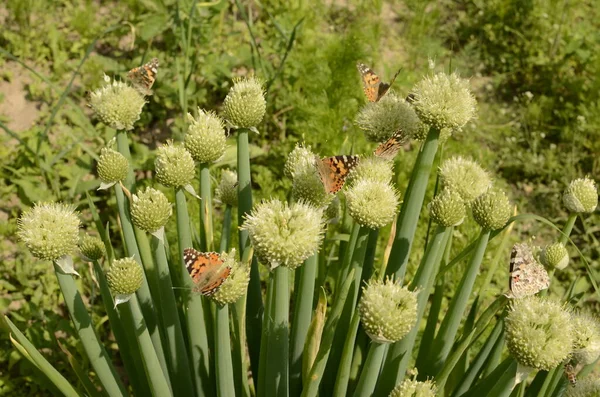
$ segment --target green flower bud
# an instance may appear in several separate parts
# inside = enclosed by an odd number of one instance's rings
[[[419,120],[418,128],[416,130],[414,134],[413,139],[417,140],[418,141],[423,141],[426,139],[430,129],[429,125],[424,123]]]
[[[547,371],[561,364],[571,352],[574,340],[571,316],[558,302],[533,296],[512,300],[511,309],[506,318],[506,340],[509,351],[519,364],[529,367]]]
[[[55,261],[64,256],[69,255],[78,247],[80,221],[72,205],[60,203],[36,203],[34,207],[27,210],[22,214],[18,221],[18,228],[17,235],[35,257],[45,260]]]
[[[511,206],[504,192],[495,190],[490,190],[483,194],[473,201],[472,206],[472,212],[475,220],[484,230],[496,230],[502,228],[507,222],[511,214]]]
[[[258,204],[246,218],[240,229],[248,231],[250,240],[253,245],[258,258],[273,269],[280,265],[294,269],[300,265],[303,261],[317,252],[323,237],[323,230],[322,211],[302,202],[297,202],[290,205],[274,199]]]
[[[580,381],[573,387],[568,387],[564,396],[567,397],[596,397],[600,396],[600,379],[587,378]]]
[[[224,110],[226,118],[231,125],[236,128],[247,128],[256,127],[263,119],[266,109],[266,104],[262,82],[256,78],[252,77],[243,79],[235,80],[233,85],[224,101]]]
[[[420,119],[425,123],[439,130],[446,128],[453,130],[457,130],[461,128],[474,117],[476,101],[468,87],[468,81],[461,79],[455,74],[448,75],[444,73],[438,73],[432,77],[428,77],[418,82],[411,91],[414,95],[413,106]]]
[[[598,192],[594,181],[586,177],[573,180],[563,194],[563,202],[565,206],[570,212],[579,213],[591,213],[596,209],[598,202]]]
[[[155,163],[156,177],[159,183],[167,187],[180,187],[189,185],[194,178],[195,174],[195,164],[191,154],[182,146],[174,145],[171,140],[165,145],[159,148]]]
[[[487,191],[491,187],[492,183],[489,174],[478,164],[471,160],[457,156],[444,161],[439,169],[439,173],[442,184],[445,188],[449,188],[457,192],[462,198],[468,204]]]
[[[110,148],[105,147],[101,149],[101,154],[98,162],[97,169],[98,175],[102,182],[106,184],[113,184],[123,180],[126,178],[129,168],[128,160],[120,153]]]
[[[409,379],[405,379],[402,383],[397,385],[392,391],[388,397],[434,397],[437,392],[437,388],[432,380],[427,380],[422,382]]]
[[[100,259],[106,255],[106,250],[103,242],[100,238],[91,236],[86,234],[80,240],[79,244],[79,248],[83,256],[90,261],[95,261]]]
[[[459,194],[455,191],[450,189],[445,189],[433,199],[429,207],[431,217],[433,221],[444,227],[448,227],[460,225],[464,220],[466,213],[466,208],[463,200]]]
[[[292,196],[295,201],[302,201],[317,208],[325,208],[332,202],[334,195],[327,193],[319,176],[316,169],[314,166],[305,173],[296,172],[293,179]],[[313,163],[314,165],[314,156],[313,158]]]
[[[226,205],[236,206],[238,201],[237,180],[238,177],[236,171],[226,170],[221,171],[221,179],[219,185],[216,189],[215,193],[216,199]]]
[[[374,229],[380,228],[391,222],[395,217],[398,205],[398,196],[393,187],[386,183],[378,181],[364,180],[360,180],[355,182],[352,186],[346,193],[347,207],[352,218],[362,226]]]
[[[409,290],[392,281],[390,278],[385,281],[370,281],[363,289],[363,293],[359,306],[359,310],[363,327],[372,340],[379,343],[392,343],[400,340],[416,325],[417,309],[416,293]]]
[[[574,342],[574,350],[572,356],[578,363],[586,365],[590,364],[596,361],[600,355],[600,324],[596,318],[585,312],[582,312],[572,315],[573,332],[575,341]]]
[[[211,296],[212,299],[223,305],[234,303],[246,293],[250,277],[250,268],[243,264],[235,261],[235,249],[229,254],[221,254],[221,258],[224,262],[224,266],[228,266],[231,267],[231,274],[221,286],[216,293]]]
[[[328,223],[332,224],[336,224],[339,220],[341,215],[340,216],[341,210],[340,201],[338,196],[334,196],[334,198],[329,205],[325,211],[324,216]]]
[[[224,155],[226,147],[226,134],[222,119],[212,112],[206,112],[199,108],[197,119],[188,113],[187,117],[190,124],[184,140],[185,147],[190,153],[195,161],[207,164],[216,162]]]
[[[569,255],[567,250],[565,246],[560,242],[556,242],[552,244],[547,246],[541,251],[540,256],[540,260],[543,265],[549,268],[555,268],[561,270],[567,267],[569,263]]]
[[[156,231],[165,225],[172,214],[172,207],[166,196],[160,191],[149,187],[132,196],[132,201],[130,210],[131,214],[131,219],[134,225],[142,230],[152,233]]]
[[[113,262],[106,274],[107,282],[111,292],[115,298],[118,296],[127,296],[136,292],[142,285],[144,276],[142,266],[132,258],[123,258]]]
[[[372,156],[362,159],[359,163],[350,173],[349,178],[349,183],[363,179],[364,179],[390,184],[394,176],[392,166],[393,163],[378,157]]]
[[[146,102],[143,95],[134,88],[121,81],[112,81],[109,77],[105,76],[105,86],[92,92],[90,96],[90,106],[95,112],[103,123],[117,130],[132,130],[134,122],[139,119],[143,107]]]
[[[311,146],[304,146],[297,144],[290,154],[288,156],[284,169],[284,174],[289,177],[294,178],[298,174],[304,174],[311,172],[315,169],[315,154],[311,150]]]
[[[401,131],[405,132],[404,139],[409,140],[421,128],[419,119],[411,105],[407,103],[404,99],[390,92],[376,102],[368,102],[359,112],[356,119],[356,123],[365,133],[368,140],[375,142],[382,142],[387,140],[397,131]]]

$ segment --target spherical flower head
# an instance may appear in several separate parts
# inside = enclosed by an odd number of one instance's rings
[[[172,214],[172,207],[166,196],[160,191],[149,187],[132,196],[131,211],[131,219],[134,225],[142,230],[152,233],[156,231],[165,225]]]
[[[332,201],[335,196],[331,194],[327,193],[319,176],[315,167],[314,166],[305,173],[296,172],[293,179],[292,196],[295,201],[302,201],[315,207],[323,209],[327,207]]]
[[[101,149],[101,154],[98,163],[97,169],[98,175],[102,182],[109,184],[121,181],[126,178],[129,168],[129,162],[122,154],[110,148],[105,147]]]
[[[580,364],[588,365],[596,361],[600,355],[600,324],[597,319],[588,313],[584,312],[573,314],[572,319],[574,339],[575,339],[572,357]]]
[[[384,281],[371,281],[363,288],[363,292],[359,306],[361,321],[366,332],[373,341],[380,343],[392,343],[400,340],[409,332],[416,323],[417,309],[416,293],[408,290],[406,287],[401,286],[390,279]]]
[[[430,125],[426,124],[419,120],[418,128],[416,130],[414,134],[413,139],[417,140],[418,141],[423,141],[426,139],[430,129]]]
[[[489,174],[478,164],[474,161],[458,156],[456,156],[444,161],[439,169],[439,173],[442,184],[444,188],[448,188],[457,192],[463,199],[466,203],[470,203],[489,189],[492,184]]]
[[[315,154],[311,150],[311,146],[304,146],[297,144],[288,157],[284,167],[284,174],[292,179],[298,174],[304,174],[313,171],[315,168]]]
[[[323,230],[322,211],[306,203],[298,202],[289,205],[278,200],[274,199],[258,204],[246,218],[240,229],[248,231],[251,242],[259,259],[273,269],[280,265],[294,269],[300,265],[303,261],[317,252],[323,237]]]
[[[340,218],[341,214],[341,208],[340,201],[338,196],[334,196],[334,198],[331,202],[326,209],[324,213],[324,217],[329,223],[334,224],[338,222]]]
[[[106,275],[107,282],[111,292],[114,296],[121,295],[130,295],[136,292],[142,285],[144,275],[143,270],[140,264],[132,258],[122,258],[124,259],[115,260],[110,267]]]
[[[570,212],[579,213],[591,213],[596,209],[598,202],[598,192],[594,181],[586,177],[577,179],[571,182],[563,195],[563,202],[565,206]]]
[[[352,218],[362,226],[373,229],[377,229],[386,225],[392,221],[396,215],[398,204],[398,196],[393,187],[389,184],[384,182],[363,179],[355,182],[350,189],[347,190],[346,195],[347,207]]]
[[[351,170],[349,177],[348,182],[356,181],[364,179],[386,183],[391,183],[393,176],[394,176],[392,167],[393,163],[391,162],[375,156],[363,158],[356,167]]]
[[[389,397],[434,397],[437,392],[437,388],[432,380],[427,380],[422,382],[410,379],[406,379],[395,387],[390,394]]]
[[[448,75],[444,73],[439,73],[431,77],[427,77],[417,83],[411,91],[415,97],[412,104],[420,119],[425,123],[439,130],[446,128],[454,131],[461,128],[474,117],[476,101],[469,89],[469,85],[468,81],[460,78],[455,74]]]
[[[75,211],[73,206],[62,203],[37,203],[34,207],[27,210],[22,214],[18,221],[18,228],[17,235],[35,257],[45,260],[55,261],[64,256],[69,255],[76,249],[79,239],[79,233],[80,221]]]
[[[235,80],[233,85],[224,101],[224,110],[226,118],[231,125],[236,128],[247,128],[256,127],[263,119],[266,109],[266,104],[262,82],[254,77]]]
[[[578,381],[576,385],[572,387],[568,387],[564,396],[567,397],[598,397],[600,394],[600,379],[594,379],[588,376],[588,378]]]
[[[451,189],[445,189],[433,199],[429,207],[430,214],[433,221],[444,227],[448,227],[460,225],[464,220],[466,213],[466,207],[462,198],[457,192]]]
[[[569,255],[567,250],[565,246],[560,242],[556,242],[552,244],[547,246],[541,251],[540,256],[540,260],[543,265],[549,268],[555,268],[561,270],[567,267],[569,263]]]
[[[189,185],[194,178],[195,174],[195,164],[191,154],[182,146],[178,145],[174,145],[172,140],[165,145],[159,148],[155,162],[156,177],[159,183],[168,187],[180,187]]]
[[[115,80],[111,82],[111,79],[105,76],[105,86],[92,92],[90,96],[90,105],[103,123],[117,130],[133,130],[133,124],[139,119],[143,107],[146,102],[143,95],[139,93],[136,89],[123,82]]]
[[[490,190],[474,200],[471,207],[474,219],[484,230],[496,230],[502,228],[507,222],[511,214],[511,207],[507,197],[503,191],[495,190]]]
[[[529,367],[547,371],[559,365],[571,352],[574,340],[573,331],[570,313],[563,308],[559,302],[534,296],[531,296],[513,300],[510,311],[506,318],[506,340],[509,351],[519,364]]]
[[[236,171],[226,170],[221,171],[221,179],[219,184],[215,192],[216,199],[226,205],[236,206],[238,201],[237,180],[238,177]]]
[[[356,118],[356,123],[365,133],[367,139],[374,142],[382,142],[390,138],[396,131],[404,131],[404,139],[408,140],[416,133],[420,127],[420,121],[412,106],[403,99],[391,92],[390,92],[376,102],[369,102],[360,110]]]
[[[184,139],[185,148],[189,151],[195,161],[207,164],[214,163],[224,155],[226,147],[226,134],[222,119],[212,112],[206,112],[199,108],[197,119],[188,113],[187,117],[190,124]]]
[[[86,234],[81,237],[79,244],[80,251],[85,258],[91,261],[95,261],[100,259],[106,255],[106,250],[103,242],[100,238],[91,236]]]
[[[250,268],[246,265],[235,261],[235,250],[230,254],[221,254],[221,258],[224,262],[224,266],[229,266],[231,269],[231,273],[225,282],[221,286],[216,293],[211,296],[212,299],[223,305],[234,303],[246,293],[250,277]]]

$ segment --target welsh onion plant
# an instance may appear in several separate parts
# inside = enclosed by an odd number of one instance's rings
[[[440,189],[432,199],[425,199],[440,146],[475,116],[475,100],[464,79],[443,73],[424,78],[411,90],[410,103],[392,92],[365,106],[356,117],[368,139],[384,143],[371,155],[362,155],[356,167],[338,158],[324,173],[323,162],[311,147],[299,145],[290,153],[283,172],[293,181],[290,202],[272,199],[253,204],[249,142],[267,111],[262,81],[252,78],[235,81],[225,100],[223,117],[201,109],[188,117],[189,129],[182,142],[169,142],[156,150],[155,183],[134,180],[128,137],[139,117],[149,91],[106,77],[105,86],[91,94],[91,105],[100,121],[116,129],[115,139],[101,149],[97,168],[100,188],[114,192],[119,235],[111,239],[91,199],[87,201],[101,239],[87,235],[79,239],[80,220],[74,208],[64,203],[38,203],[19,218],[19,236],[34,256],[51,262],[90,368],[73,367],[81,383],[72,386],[6,317],[14,346],[66,396],[90,395],[135,396],[396,396],[558,396],[567,385],[561,369],[568,362],[582,376],[590,372],[600,355],[600,322],[591,313],[577,309],[586,297],[572,286],[564,297],[551,290],[546,295],[526,271],[531,262],[512,270],[511,284],[529,292],[489,298],[482,296],[496,267],[491,266],[477,293],[473,292],[491,240],[512,231],[511,224],[534,218],[561,230],[539,215],[510,216],[513,210],[505,193],[494,186],[490,174],[469,158],[455,157],[439,162]],[[590,178],[573,180],[562,198],[571,215],[554,243],[539,250],[539,261],[553,274],[569,270],[569,237],[577,218],[595,210],[599,199],[595,184]],[[76,280],[83,267],[71,257],[78,247],[84,260],[91,262],[124,368],[121,376],[96,333]],[[410,139],[423,141],[407,186],[395,186],[392,156]],[[412,251],[415,233],[425,208],[434,226],[412,280],[404,280],[410,258],[419,257]],[[237,138],[237,170],[223,170],[213,199],[213,166],[224,154],[228,135]],[[479,234],[452,259],[453,237],[470,214],[479,227]],[[456,289],[450,292],[446,310],[441,310],[443,278],[461,259],[469,262]],[[381,229],[395,220],[388,261],[384,264],[377,241]],[[600,384],[589,378],[568,389],[567,396],[591,396],[600,393]],[[175,197],[176,232],[166,233],[173,210],[168,195]],[[351,221],[348,235],[337,221],[342,210]],[[347,184],[344,194],[331,193],[324,186],[339,186]],[[190,201],[199,201],[199,215],[190,214]],[[238,208],[238,222],[232,220],[233,208]]]

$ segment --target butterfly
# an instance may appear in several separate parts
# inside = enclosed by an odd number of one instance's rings
[[[341,155],[337,156],[322,158],[316,157],[316,161],[318,173],[327,193],[335,194],[342,188],[349,173],[358,163],[360,157],[353,155]]]
[[[128,72],[127,76],[130,81],[135,88],[143,95],[147,96],[152,94],[151,88],[156,80],[156,76],[158,71],[159,62],[157,58],[153,58],[151,61],[141,66],[132,69]]]
[[[185,248],[183,257],[186,268],[195,285],[194,290],[206,296],[210,296],[217,292],[223,283],[227,280],[231,273],[231,267],[227,266],[223,266],[223,261],[219,253],[213,252],[200,252],[192,248]]]
[[[550,281],[548,273],[543,266],[535,259],[531,249],[527,244],[515,244],[511,252],[510,271],[509,286],[510,292],[508,296],[511,298],[521,298],[527,296],[533,295],[540,291],[549,287]]]
[[[398,70],[389,83],[382,82],[375,72],[363,63],[358,63],[357,67],[362,79],[364,92],[369,102],[378,102],[388,91],[398,75],[399,75],[401,69]]]
[[[386,160],[390,160],[394,158],[397,154],[403,145],[406,141],[406,135],[402,130],[398,130],[386,141],[378,145],[378,146],[373,153],[376,156]]]
[[[576,373],[575,369],[571,363],[566,363],[565,366],[564,372],[567,379],[571,385],[571,386],[575,387],[577,383],[577,380]]]

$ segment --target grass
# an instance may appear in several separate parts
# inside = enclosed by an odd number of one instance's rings
[[[532,2],[532,10],[522,10],[510,28],[521,33],[493,38],[493,32],[504,32],[501,9],[516,5],[510,0],[495,0],[482,10],[470,1],[455,7],[449,1],[434,5],[410,0],[402,4],[378,1],[336,2],[311,6],[300,1],[283,7],[275,2],[245,3],[177,1],[168,7],[156,1],[104,3],[48,0],[26,2],[10,0],[3,7],[7,26],[0,34],[1,53],[0,92],[1,155],[5,160],[0,171],[1,243],[3,268],[0,307],[12,320],[38,348],[44,348],[62,373],[70,366],[54,352],[57,341],[75,351],[74,329],[65,312],[54,312],[65,304],[58,298],[58,282],[47,275],[47,266],[32,259],[14,237],[19,212],[39,200],[69,200],[83,207],[85,192],[98,187],[90,173],[100,149],[114,132],[102,124],[90,125],[84,92],[97,87],[103,73],[123,75],[129,69],[154,56],[161,60],[159,79],[135,134],[131,134],[138,176],[152,171],[153,155],[147,148],[182,137],[184,127],[182,115],[198,106],[219,108],[232,78],[252,69],[269,84],[269,109],[259,136],[251,135],[248,152],[253,164],[251,176],[255,202],[270,196],[285,198],[290,184],[281,176],[285,155],[301,140],[323,154],[362,153],[372,148],[352,122],[363,100],[355,66],[356,60],[367,62],[386,78],[402,65],[395,89],[403,93],[428,70],[428,58],[436,59],[437,69],[458,69],[463,76],[470,76],[479,104],[479,118],[443,146],[444,158],[454,154],[470,156],[501,178],[495,183],[510,190],[512,199],[523,211],[541,212],[560,225],[568,218],[558,199],[568,180],[587,173],[598,179],[600,168],[596,135],[600,120],[597,60],[600,44],[589,32],[598,27],[598,16],[588,0],[561,4],[542,23],[527,25],[552,5],[549,1]],[[0,392],[43,393],[30,383],[37,370],[11,350],[6,334],[2,335]],[[597,265],[599,247],[598,214],[584,223],[576,220],[572,237],[587,258]],[[87,288],[82,291],[92,304],[91,317],[110,354],[116,354],[104,307],[97,304],[99,291]],[[407,264],[406,277],[411,279],[425,250],[426,222],[415,231],[413,257]],[[405,186],[416,155],[415,149],[399,154],[396,166],[399,186]],[[18,125],[19,113],[7,105],[20,97],[34,106],[33,125]],[[532,221],[517,225],[519,235],[536,236],[539,245],[556,237]],[[95,200],[104,224],[115,221],[109,211],[113,199],[101,194]],[[477,228],[467,223],[452,248],[458,250],[473,238]],[[550,33],[553,40],[547,57],[536,50],[536,44]],[[458,272],[447,274],[446,296],[450,294],[461,280]],[[503,289],[506,274],[503,270],[492,282],[490,296]],[[560,274],[565,290],[576,277],[575,271]],[[79,287],[93,285],[93,272],[83,273]],[[482,263],[490,259],[498,241],[492,241]],[[388,233],[381,233],[378,246],[385,246]],[[430,182],[424,195],[431,197],[434,185]],[[581,291],[592,288],[582,279]],[[575,267],[582,267],[575,252]],[[91,213],[82,214],[91,224]],[[213,168],[224,167],[226,159]]]

